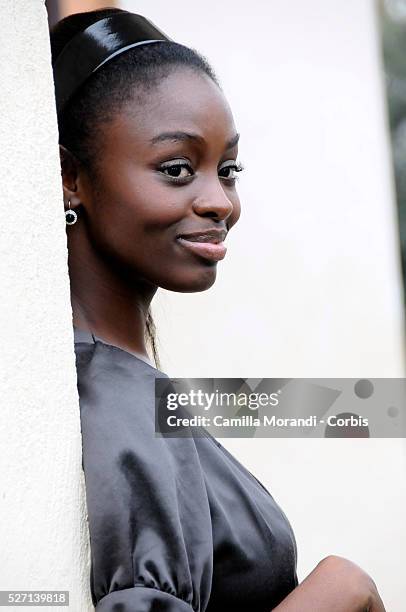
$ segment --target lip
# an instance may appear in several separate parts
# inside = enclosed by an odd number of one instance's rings
[[[211,228],[211,229],[179,234],[176,238],[181,238],[191,242],[210,243],[217,244],[224,241],[227,235],[227,230],[223,229]]]
[[[218,261],[222,260],[225,256],[227,249],[223,242],[216,243],[206,242],[202,242],[190,241],[180,236],[177,240],[179,244],[191,252],[201,256],[212,261]]]
[[[178,235],[177,240],[179,244],[190,252],[212,261],[220,261],[225,257],[227,249],[223,242],[227,234],[227,231],[223,229],[210,229],[210,230],[194,232]]]

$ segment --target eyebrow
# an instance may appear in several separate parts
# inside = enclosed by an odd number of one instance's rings
[[[198,134],[180,131],[176,131],[172,132],[165,132],[158,135],[154,137],[149,142],[154,145],[163,142],[167,141],[176,142],[189,142],[189,141],[202,143],[206,142],[204,138]],[[226,144],[225,150],[228,150],[234,147],[238,142],[240,137],[240,133],[236,133]]]

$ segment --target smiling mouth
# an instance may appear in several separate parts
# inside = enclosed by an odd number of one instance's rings
[[[227,249],[223,242],[227,234],[226,230],[217,230],[212,229],[207,231],[184,234],[177,236],[177,242],[188,251],[208,260],[217,262],[221,260],[225,257]]]

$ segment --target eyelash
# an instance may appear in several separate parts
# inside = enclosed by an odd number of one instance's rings
[[[194,175],[193,170],[190,164],[184,161],[179,162],[181,163],[170,163],[164,164],[159,167],[159,171],[169,178],[172,183],[181,184],[187,184]],[[186,168],[190,170],[192,174],[186,177],[176,177],[165,174],[164,170],[172,169],[170,168]],[[234,162],[220,168],[220,170],[231,169],[235,172],[240,172],[244,170],[244,166],[239,162]],[[230,178],[225,177],[221,177],[225,181],[230,184],[234,184],[238,180],[238,176],[234,176]]]

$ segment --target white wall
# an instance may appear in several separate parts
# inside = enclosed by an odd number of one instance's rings
[[[58,140],[46,12],[42,0],[0,0],[0,13],[2,17],[1,53],[0,174],[1,196],[0,251],[1,301],[0,386],[0,500],[0,590],[70,590],[70,610],[81,612],[92,609],[89,600],[89,564],[84,486],[82,478],[80,425],[71,323],[65,225],[58,153]],[[61,607],[46,607],[57,610]]]
[[[227,259],[219,264],[218,283],[205,294],[184,295],[161,292],[155,307],[164,370],[173,376],[312,377],[393,377],[405,375],[404,336],[398,242],[378,40],[372,0],[264,0],[196,3],[138,0],[122,1],[120,6],[146,15],[177,41],[199,48],[213,63],[231,103],[241,137],[241,159],[247,168],[239,184],[244,214],[230,236]],[[291,519],[298,539],[301,578],[327,553],[343,554],[362,565],[374,576],[390,612],[403,612],[406,596],[403,569],[406,565],[406,531],[405,448],[403,440],[222,440],[272,491]]]

